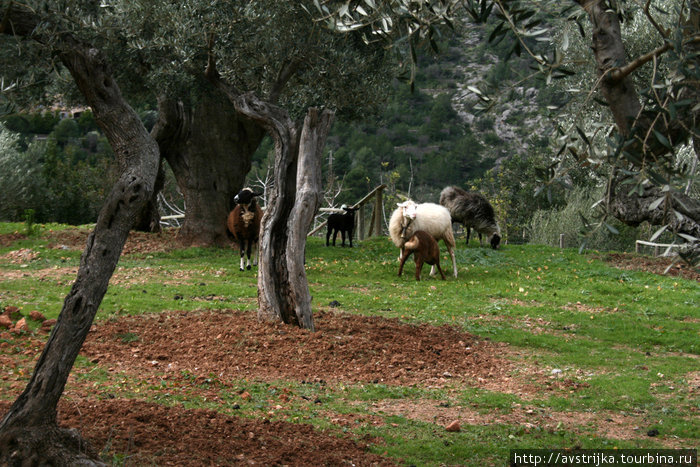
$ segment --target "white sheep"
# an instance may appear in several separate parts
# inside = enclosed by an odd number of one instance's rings
[[[389,224],[389,231],[391,240],[400,250],[399,261],[402,255],[405,242],[418,230],[426,231],[438,241],[442,239],[447,248],[452,260],[454,277],[457,277],[457,271],[456,260],[454,252],[455,242],[452,226],[452,220],[449,212],[445,207],[432,203],[417,204],[411,200],[396,204],[398,208],[392,213]],[[430,274],[435,276],[436,268],[432,265]]]

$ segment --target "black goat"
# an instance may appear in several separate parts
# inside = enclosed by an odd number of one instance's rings
[[[355,213],[358,209],[357,207],[353,208],[343,205],[342,208],[346,213],[334,213],[329,215],[327,221],[327,227],[326,246],[329,246],[329,240],[332,233],[333,235],[333,246],[335,246],[338,232],[340,231],[342,239],[341,247],[345,247],[345,234],[348,233],[349,241],[349,246],[353,247],[352,241],[354,229]]]
[[[241,258],[240,263],[240,270],[244,271],[244,255],[247,254],[247,269],[251,269],[251,251],[253,254],[253,265],[257,265],[259,254],[259,236],[262,214],[262,210],[258,205],[255,197],[263,193],[255,193],[251,188],[244,188],[233,198],[236,205],[229,215],[227,221],[227,226],[239,246]]]
[[[479,193],[473,192],[468,192],[456,186],[451,186],[442,190],[440,197],[440,204],[444,206],[449,210],[453,222],[457,222],[463,224],[467,231],[467,244],[469,241],[471,227],[479,234],[480,242],[482,234],[486,235],[491,246],[494,250],[498,248],[501,240],[500,229],[495,219],[495,213],[493,207],[484,196]]]

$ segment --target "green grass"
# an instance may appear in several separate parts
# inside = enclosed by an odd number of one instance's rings
[[[598,259],[600,255],[540,246],[505,246],[499,251],[460,244],[456,252],[459,278],[452,277],[448,259],[440,260],[448,277],[445,282],[429,277],[426,265],[421,283],[414,280],[412,261],[407,264],[403,277],[397,277],[397,249],[384,237],[359,242],[358,248],[325,247],[322,239],[312,237],[307,244],[306,267],[315,309],[336,300],[345,312],[396,318],[412,323],[451,324],[496,342],[503,342],[519,351],[519,377],[527,379],[527,369],[560,370],[563,376],[582,386],[573,392],[543,392],[533,399],[513,393],[454,385],[443,388],[385,386],[380,384],[306,384],[290,381],[267,383],[243,380],[223,383],[214,375],[203,380],[183,375],[179,381],[138,381],[79,358],[75,376],[100,387],[97,397],[140,397],[162,403],[217,410],[244,417],[273,417],[297,423],[311,423],[321,429],[339,430],[332,418],[353,414],[361,420],[381,420],[380,426],[367,421],[340,429],[358,437],[369,435],[383,440],[371,448],[408,465],[503,465],[511,448],[590,447],[661,447],[660,440],[646,436],[647,429],[656,428],[666,437],[677,437],[694,448],[700,439],[700,399],[688,380],[697,384],[700,367],[700,287],[698,282],[637,271],[620,270]],[[231,249],[191,248],[167,253],[139,254],[123,256],[96,319],[173,310],[228,309],[256,310],[256,277],[238,271],[238,255]],[[81,252],[50,247],[42,226],[38,235],[23,238],[0,248],[0,306],[17,305],[26,314],[35,309],[54,319],[73,280]],[[634,415],[644,422],[637,438],[626,441],[598,436],[594,427],[531,427],[503,422],[509,414],[522,414],[525,407],[545,413],[566,412]],[[501,421],[485,424],[464,424],[461,433],[447,433],[439,423],[374,410],[373,405],[389,401],[465,408],[484,416],[502,416]],[[30,369],[19,366],[8,381],[0,379],[0,398],[11,399],[18,389],[9,387],[13,378],[26,378]],[[15,353],[27,366],[31,360],[13,337],[0,338],[3,352]],[[0,224],[0,234],[21,232],[24,224]],[[13,254],[22,248],[35,252],[31,260],[17,261]],[[119,337],[125,342],[137,342],[140,336],[128,332]],[[203,396],[201,392],[217,394],[224,404]]]

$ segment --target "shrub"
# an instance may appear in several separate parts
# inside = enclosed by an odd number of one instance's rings
[[[585,228],[582,216],[592,222],[595,214],[592,207],[603,195],[602,188],[593,189],[585,188],[576,188],[566,194],[566,201],[563,206],[545,210],[539,210],[535,212],[527,228],[530,243],[556,246],[560,245],[560,235],[564,234],[564,247],[575,247],[581,245],[583,239],[581,235]],[[626,226],[615,220],[608,221],[620,234],[614,234],[607,228],[588,229],[588,237],[586,243],[586,248],[604,251],[633,251],[635,242],[638,237],[637,229]]]

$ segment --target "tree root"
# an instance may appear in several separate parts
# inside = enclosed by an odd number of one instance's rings
[[[23,428],[9,428],[0,435],[0,466],[36,466],[40,465],[101,467],[106,465],[88,442],[81,437],[77,430],[60,428],[54,425],[48,425],[39,427]]]

